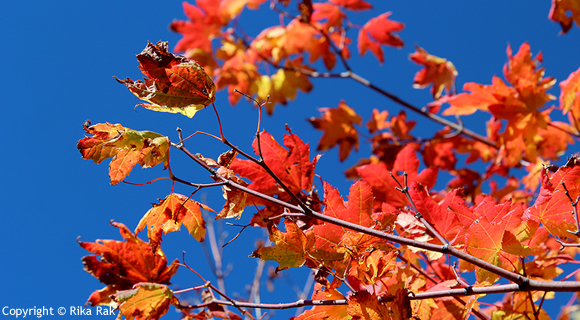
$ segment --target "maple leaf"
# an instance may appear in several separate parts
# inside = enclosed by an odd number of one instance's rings
[[[272,58],[274,63],[278,63],[283,59],[293,55],[301,54],[310,50],[312,44],[312,40],[320,37],[319,32],[307,23],[302,22],[298,19],[294,19],[286,26],[276,26],[268,28],[262,31],[251,44],[252,49],[256,50],[262,57]]]
[[[323,214],[329,216],[342,220],[354,223],[358,225],[368,227],[372,225],[372,213],[373,197],[370,186],[366,183],[359,180],[350,187],[348,207],[340,195],[339,191],[326,182],[324,183],[325,199],[325,205]],[[328,266],[333,267],[341,274],[346,266],[342,261],[345,257],[345,250],[338,251],[337,249],[341,247],[341,242],[343,235],[349,231],[342,227],[329,223],[325,223],[321,225],[316,225],[312,228],[312,232],[316,238],[315,249],[312,255],[316,257],[318,261],[325,262]]]
[[[161,242],[162,234],[166,234],[172,232],[180,230],[182,224],[185,226],[193,237],[199,242],[203,242],[205,237],[205,222],[201,213],[201,209],[212,211],[212,209],[189,198],[180,194],[172,193],[164,199],[160,200],[159,204],[153,204],[153,207],[141,219],[135,230],[135,234],[140,233],[147,225],[148,236],[152,251],[156,252]]]
[[[170,142],[168,138],[159,134],[149,131],[137,131],[124,127],[120,124],[114,124],[106,123],[84,127],[85,133],[94,135],[91,137],[86,137],[78,141],[77,148],[81,153],[83,159],[91,159],[96,163],[100,163],[104,160],[113,157],[109,167],[109,175],[111,180],[111,184],[115,185],[126,178],[130,173],[135,165],[139,164],[144,168],[152,167],[164,162],[166,168],[169,162],[169,156]]]
[[[304,311],[302,314],[296,317],[292,318],[292,320],[307,320],[314,319],[337,320],[345,319],[348,317],[346,305],[340,305],[330,306],[318,305],[309,310]],[[320,283],[316,283],[314,289],[311,300],[344,300],[345,298],[339,291],[333,288],[323,287]]]
[[[438,203],[429,195],[428,190],[419,184],[416,184],[408,190],[418,210],[424,217],[437,231],[441,235],[447,240],[452,241],[457,235],[461,229],[458,219],[454,211],[448,209],[452,203],[464,203],[463,199],[457,195],[457,190],[454,190],[446,194],[444,199]]]
[[[155,45],[149,42],[144,50],[137,56],[141,70],[146,77],[144,82],[140,80],[134,81],[129,78],[122,80],[115,78],[119,83],[124,84],[136,97],[149,103],[140,103],[136,105],[152,110],[157,111],[183,114],[191,118],[198,111],[213,103],[215,99],[215,85],[211,79],[197,62],[168,52],[167,42],[159,42]]]
[[[560,104],[560,108],[562,108],[563,114],[568,114],[572,126],[576,132],[580,132],[580,67],[579,69],[571,73],[568,78],[560,83],[561,92],[559,98]]]
[[[407,172],[408,176],[409,186],[411,186],[415,183],[420,183],[430,189],[435,185],[438,169],[424,169],[419,175],[418,171],[420,162],[415,153],[414,145],[406,145],[397,155],[392,170],[388,170],[387,166],[383,163],[363,165],[356,168],[357,172],[361,178],[371,186],[375,197],[375,206],[380,206],[380,204],[385,202],[396,208],[401,208],[407,204],[407,200],[404,194],[396,190],[399,186],[391,174],[400,182],[403,183],[403,172]]]
[[[455,211],[459,220],[465,231],[465,239],[466,249],[468,253],[489,263],[499,267],[509,269],[517,259],[514,255],[507,252],[504,247],[503,244],[513,246],[513,235],[511,232],[522,224],[522,218],[524,211],[523,204],[513,204],[510,202],[496,205],[494,200],[488,195],[476,206],[472,209],[466,210],[458,210],[463,204],[457,203],[451,204],[450,208]],[[478,267],[476,269],[476,277],[480,283],[486,281],[493,283],[499,279],[498,275]],[[512,246],[510,251],[514,252]]]
[[[129,319],[143,320],[158,319],[162,316],[167,313],[170,304],[179,305],[177,298],[173,296],[173,292],[166,285],[154,283],[143,282],[135,285],[134,289],[117,292],[112,298],[119,304],[120,316],[122,315]]]
[[[387,45],[399,48],[403,47],[404,43],[397,35],[391,33],[400,31],[404,28],[404,24],[388,19],[392,12],[387,12],[369,20],[361,29],[358,36],[358,47],[360,55],[362,56],[366,54],[367,50],[369,50],[377,57],[381,64],[384,62],[384,56],[383,51],[380,45]]]
[[[367,129],[368,127],[370,133],[372,133],[386,129],[388,129],[391,127],[391,123],[387,120],[389,112],[386,110],[380,112],[375,108],[372,113],[371,118],[367,123]]]
[[[549,15],[549,19],[559,23],[562,28],[561,34],[567,33],[571,28],[574,20],[579,27],[580,25],[580,4],[578,1],[570,0],[552,0],[552,5],[550,9]],[[570,14],[566,13],[570,12]]]
[[[410,55],[410,59],[417,64],[425,66],[424,68],[415,74],[413,88],[424,88],[431,84],[433,85],[431,91],[434,99],[439,99],[444,89],[449,93],[453,88],[458,73],[453,64],[445,59],[431,55],[425,50],[419,47],[416,47],[416,52]]]
[[[268,165],[274,174],[295,193],[299,193],[303,190],[310,191],[312,187],[314,172],[319,156],[310,161],[310,149],[309,145],[304,143],[297,135],[291,133],[290,129],[287,127],[289,134],[284,135],[284,144],[288,149],[281,146],[268,132],[264,131],[260,132],[260,145],[256,138],[253,143],[254,152],[259,155],[260,151],[266,165]],[[270,195],[284,193],[267,171],[255,163],[249,160],[236,159],[230,164],[230,169],[241,176],[252,180],[248,187],[259,192]]]
[[[177,32],[182,34],[183,38],[179,40],[175,48],[175,52],[182,52],[194,49],[200,49],[207,53],[212,53],[211,40],[222,35],[221,28],[227,25],[233,19],[240,14],[245,7],[252,9],[258,9],[258,7],[267,0],[196,0],[197,6],[183,1],[183,11],[190,21],[184,21],[178,20],[171,23],[169,27],[172,31]]]
[[[80,246],[96,255],[86,256],[82,258],[85,270],[108,286],[103,289],[95,291],[87,302],[93,306],[100,305],[112,305],[109,295],[117,291],[130,289],[134,285],[141,282],[152,282],[162,284],[168,284],[172,276],[177,272],[178,264],[176,259],[168,268],[166,258],[162,251],[152,252],[149,244],[136,237],[126,226],[121,223],[111,222],[113,226],[117,227],[125,241],[105,240],[98,240],[93,243],[79,242]]]
[[[358,134],[354,124],[362,125],[362,118],[342,100],[336,108],[320,108],[319,110],[322,114],[322,118],[315,118],[313,117],[309,119],[310,123],[317,129],[325,131],[318,145],[318,151],[324,151],[329,149],[339,144],[339,157],[340,161],[344,161],[350,153],[353,146],[358,152],[359,141]]]
[[[224,40],[221,48],[217,51],[216,56],[220,59],[225,60],[220,68],[215,70],[217,88],[221,90],[227,86],[229,94],[228,99],[231,105],[235,105],[239,100],[241,95],[234,92],[234,88],[249,94],[253,94],[251,87],[255,82],[260,80],[262,76],[257,71],[257,67],[255,63],[255,58],[247,52],[243,43],[240,39],[236,42]]]
[[[258,258],[266,261],[271,260],[279,262],[279,265],[276,269],[276,273],[291,267],[301,267],[310,257],[310,252],[313,248],[315,239],[313,233],[304,233],[293,221],[285,220],[286,233],[281,232],[275,224],[271,223],[268,226],[270,239],[275,245],[271,247],[261,247],[253,252],[249,257]]]
[[[478,110],[487,111],[491,113],[496,121],[507,120],[504,131],[500,133],[499,126],[494,134],[500,148],[499,158],[505,168],[517,165],[522,158],[536,159],[538,148],[538,143],[542,138],[538,136],[538,129],[545,129],[550,121],[548,114],[540,111],[546,102],[555,98],[546,92],[556,83],[554,78],[543,78],[544,68],[538,66],[542,61],[541,53],[532,59],[529,43],[523,43],[517,53],[513,55],[509,44],[507,49],[508,61],[503,69],[504,77],[513,87],[509,86],[499,78],[494,76],[492,80],[492,85],[481,85],[474,83],[466,83],[463,88],[471,93],[462,93],[446,100],[451,106],[442,113],[446,115],[464,115],[471,114]]]
[[[549,171],[545,166],[542,170],[542,182],[539,195],[534,205],[526,211],[535,221],[542,223],[551,234],[561,238],[570,238],[570,232],[567,230],[576,230],[575,221],[572,212],[572,207],[570,199],[566,195],[562,182],[564,182],[571,198],[574,199],[580,194],[580,161],[574,156],[563,166],[554,172]]]
[[[368,320],[381,319],[385,315],[389,314],[388,308],[382,303],[378,302],[378,297],[374,294],[372,294],[365,290],[360,290],[362,291],[357,291],[351,295],[348,299],[347,311],[348,315],[355,319],[363,319]]]
[[[556,160],[564,154],[570,144],[574,144],[574,140],[568,132],[574,131],[572,127],[566,123],[555,121],[551,121],[549,126],[545,128],[538,128],[537,137],[535,140],[537,144],[537,149],[540,156],[544,159],[549,159]],[[549,112],[551,110],[546,110],[545,113]]]
[[[353,259],[354,261],[351,266],[349,275],[355,277],[365,283],[372,284],[376,284],[379,280],[387,278],[392,276],[395,270],[398,251],[394,250],[387,251],[383,250],[372,250],[371,250],[357,259]]]
[[[266,110],[268,114],[272,114],[275,106],[278,102],[284,105],[288,104],[288,100],[294,100],[296,97],[298,89],[303,92],[309,92],[314,88],[307,76],[300,72],[282,69],[279,69],[275,74],[268,78],[262,79],[262,83],[257,83],[258,87],[258,97],[265,101],[269,102],[266,106]]]
[[[216,217],[216,219],[233,218],[240,218],[245,208],[248,196],[246,192],[236,189],[231,188],[226,185],[222,186],[223,196],[226,201],[223,208],[220,212]],[[218,173],[222,176],[243,186],[247,186],[247,183],[237,176],[233,171],[222,166],[218,169]]]
[[[324,29],[328,30],[332,27],[341,27],[342,23],[342,19],[346,18],[345,13],[341,10],[339,6],[332,3],[314,3],[313,6],[314,11],[313,12],[311,18],[312,21],[320,22],[326,20],[324,24]]]
[[[219,14],[219,0],[210,0],[208,1],[199,1],[199,7],[184,1],[183,6],[184,13],[188,17],[190,21],[173,21],[170,25],[171,30],[182,34],[183,38],[179,40],[175,48],[175,52],[182,52],[188,49],[194,49],[198,48],[211,53],[211,38],[221,33],[220,28],[226,23]]]

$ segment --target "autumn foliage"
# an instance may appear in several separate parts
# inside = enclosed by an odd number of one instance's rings
[[[370,52],[380,65],[385,62],[384,50],[406,46],[397,33],[406,27],[392,12],[379,13],[355,26],[349,18],[353,11],[372,10],[372,4],[361,0],[298,1],[272,1],[271,9],[280,16],[281,23],[248,37],[237,22],[243,10],[260,8],[266,0],[197,0],[196,4],[182,3],[187,20],[171,22],[170,29],[183,35],[171,54],[167,42],[149,43],[137,57],[144,80],[118,79],[149,110],[182,114],[191,118],[201,109],[213,109],[219,122],[219,135],[206,133],[232,150],[219,155],[202,155],[203,147],[190,152],[190,137],[174,139],[151,131],[137,131],[118,124],[85,122],[86,137],[76,144],[83,158],[99,163],[110,158],[109,173],[111,185],[125,181],[136,164],[146,168],[163,163],[169,180],[195,188],[189,196],[170,192],[154,203],[137,224],[134,233],[121,223],[112,222],[124,239],[79,243],[92,254],[83,258],[85,270],[106,285],[90,295],[86,304],[115,306],[127,319],[159,319],[173,305],[188,319],[259,317],[253,310],[307,307],[296,319],[466,319],[471,316],[481,319],[549,319],[542,302],[562,292],[575,292],[575,305],[562,308],[562,319],[572,318],[580,290],[578,270],[563,276],[562,265],[575,263],[580,245],[577,205],[580,194],[580,159],[568,150],[580,136],[580,70],[570,70],[570,77],[559,82],[545,73],[542,54],[527,43],[507,48],[502,77],[494,76],[486,83],[467,82],[458,93],[454,83],[458,72],[452,62],[418,46],[408,58],[421,69],[409,77],[409,85],[419,89],[430,88],[433,99],[418,108],[357,74],[348,64],[355,49],[360,57]],[[236,301],[183,261],[169,264],[162,250],[162,237],[185,226],[193,241],[204,242],[208,232],[203,211],[218,219],[241,219],[246,227],[265,228],[270,242],[247,252],[250,257],[276,263],[275,274],[294,268],[311,268],[316,283],[310,300],[256,302],[255,297]],[[276,104],[288,104],[301,92],[306,93],[314,89],[311,78],[350,78],[404,107],[406,111],[378,110],[361,115],[355,107],[342,99],[336,107],[324,107],[316,114],[305,114],[312,126],[321,132],[317,152],[337,148],[339,161],[345,161],[363,143],[370,143],[372,153],[344,173],[352,182],[349,191],[340,191],[316,173],[320,155],[287,125],[284,137],[275,137],[259,127],[252,146],[237,147],[227,139],[218,117],[227,117],[226,107],[218,115],[215,92],[226,89],[232,106],[244,98],[254,99],[259,120],[263,109],[274,117]],[[181,152],[210,173],[210,181],[187,181],[173,174],[170,164],[170,152]],[[554,0],[548,17],[561,25],[563,34],[580,22],[579,2]],[[216,209],[194,200],[197,190],[213,187],[222,189],[224,206]],[[200,279],[198,287],[175,291],[169,281],[178,270],[195,273]],[[411,133],[418,122],[411,114],[442,124],[442,129],[426,140]],[[484,136],[473,131],[465,119],[476,112],[488,116]],[[201,304],[189,304],[180,294],[194,290],[203,291]],[[441,189],[434,189],[442,172],[452,175]],[[494,294],[499,298],[493,305],[482,304],[480,298]],[[527,174],[519,180],[512,171],[524,167]],[[569,121],[553,121],[557,114],[567,115]],[[469,166],[475,162],[486,164],[482,171]],[[491,192],[482,192],[483,183],[491,185]],[[503,177],[506,186],[498,186],[496,178]],[[147,232],[148,243],[136,237]],[[223,281],[221,270],[215,277]]]

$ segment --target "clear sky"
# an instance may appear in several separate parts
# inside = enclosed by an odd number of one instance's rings
[[[117,229],[109,225],[109,220],[123,222],[132,230],[152,204],[169,193],[171,186],[167,180],[145,186],[109,185],[107,161],[99,166],[81,158],[75,143],[83,137],[83,121],[120,123],[135,130],[151,130],[177,139],[175,128],[180,126],[186,135],[199,130],[218,134],[214,113],[207,108],[191,120],[181,115],[157,113],[133,106],[139,101],[111,77],[141,79],[136,57],[148,42],[167,41],[172,49],[180,37],[167,28],[173,19],[185,19],[180,1],[2,1],[0,5],[1,73],[0,81],[1,129],[0,150],[0,195],[2,218],[0,237],[0,307],[25,308],[82,306],[92,291],[105,287],[82,269],[81,257],[88,253],[75,242],[79,235],[84,242],[99,239],[121,239]],[[580,29],[575,25],[567,35],[559,36],[560,26],[547,19],[551,1],[465,1],[373,1],[376,11],[352,15],[352,20],[362,25],[370,17],[392,10],[391,19],[405,23],[405,29],[399,33],[406,45],[401,49],[385,48],[385,63],[381,66],[370,53],[359,60],[354,45],[352,67],[356,72],[417,106],[422,106],[431,101],[429,90],[412,89],[413,76],[421,68],[407,59],[416,44],[433,54],[451,60],[458,70],[457,87],[460,91],[465,82],[491,83],[492,75],[501,75],[508,43],[516,50],[525,41],[529,41],[533,53],[543,52],[546,75],[561,81],[580,66]],[[314,149],[321,135],[304,120],[319,115],[318,107],[336,107],[342,98],[367,120],[374,107],[396,115],[401,107],[353,82],[321,79],[313,81],[314,92],[302,95],[285,107],[277,106],[274,115],[263,119],[263,127],[281,141],[285,122]],[[235,242],[224,249],[224,264],[231,269],[225,285],[232,297],[247,297],[245,286],[252,280],[257,260],[247,257],[254,249],[255,240],[264,236],[262,230],[246,230]],[[224,94],[219,93],[216,100],[228,139],[250,152],[258,112],[243,100],[233,109]],[[185,249],[187,263],[212,280],[203,251],[186,231],[165,235],[162,246],[169,259],[180,258]],[[370,151],[365,144],[344,163],[338,163],[336,150],[325,152],[316,172],[347,195],[350,183],[341,174],[361,157],[369,157]],[[307,269],[285,273],[275,281],[275,295],[262,286],[262,302],[288,302],[297,300],[295,290],[302,290]],[[211,182],[207,174],[173,149],[171,166],[177,175],[194,182]],[[243,11],[242,20],[247,32],[254,35],[263,28],[278,23],[277,15],[265,11]],[[209,138],[199,137],[189,141],[188,148],[213,159],[227,149]],[[126,181],[144,182],[165,174],[160,167],[143,170],[137,166]],[[203,284],[196,276],[182,268],[173,279],[176,289]],[[442,127],[408,112],[419,124],[413,134],[427,138]],[[198,202],[205,196],[209,205],[218,211],[223,204],[220,189],[196,195]],[[483,134],[487,117],[472,117],[467,124],[472,129]],[[559,305],[567,303],[567,297],[546,302],[553,319],[559,314]],[[237,227],[223,226],[223,237],[229,241],[238,231]],[[251,218],[253,211],[249,209],[237,223],[244,224]],[[293,316],[295,311],[276,312],[275,318]],[[188,195],[192,190],[179,186],[175,191]],[[169,319],[179,318],[171,308]],[[577,143],[568,153],[580,151]],[[559,96],[558,87],[550,93]]]

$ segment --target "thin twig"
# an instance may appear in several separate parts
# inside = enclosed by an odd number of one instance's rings
[[[404,179],[404,186],[402,186],[398,180],[394,176],[392,172],[390,174],[392,178],[396,181],[400,188],[395,188],[399,191],[405,195],[415,213],[415,218],[416,218],[423,223],[428,231],[443,244],[444,250],[449,244],[446,239],[442,237],[440,233],[427,221],[419,211],[416,206],[410,195],[407,181],[408,177],[408,173],[406,172],[403,173]]]

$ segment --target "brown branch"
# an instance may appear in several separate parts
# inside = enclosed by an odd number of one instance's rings
[[[324,306],[347,305],[349,301],[345,299],[337,300],[307,300],[301,299],[294,302],[284,303],[252,303],[248,302],[217,300],[218,299],[208,302],[194,305],[180,306],[183,308],[192,309],[205,307],[213,304],[228,305],[234,305],[238,307],[245,308],[278,309],[288,309],[306,306]],[[473,287],[435,291],[431,292],[411,293],[408,296],[410,300],[419,300],[440,298],[456,296],[469,296],[485,294],[507,293],[519,291],[530,291],[520,289],[517,284],[506,284],[504,285],[495,285],[487,287]],[[378,298],[380,302],[391,302],[395,300],[395,295],[385,295]]]

